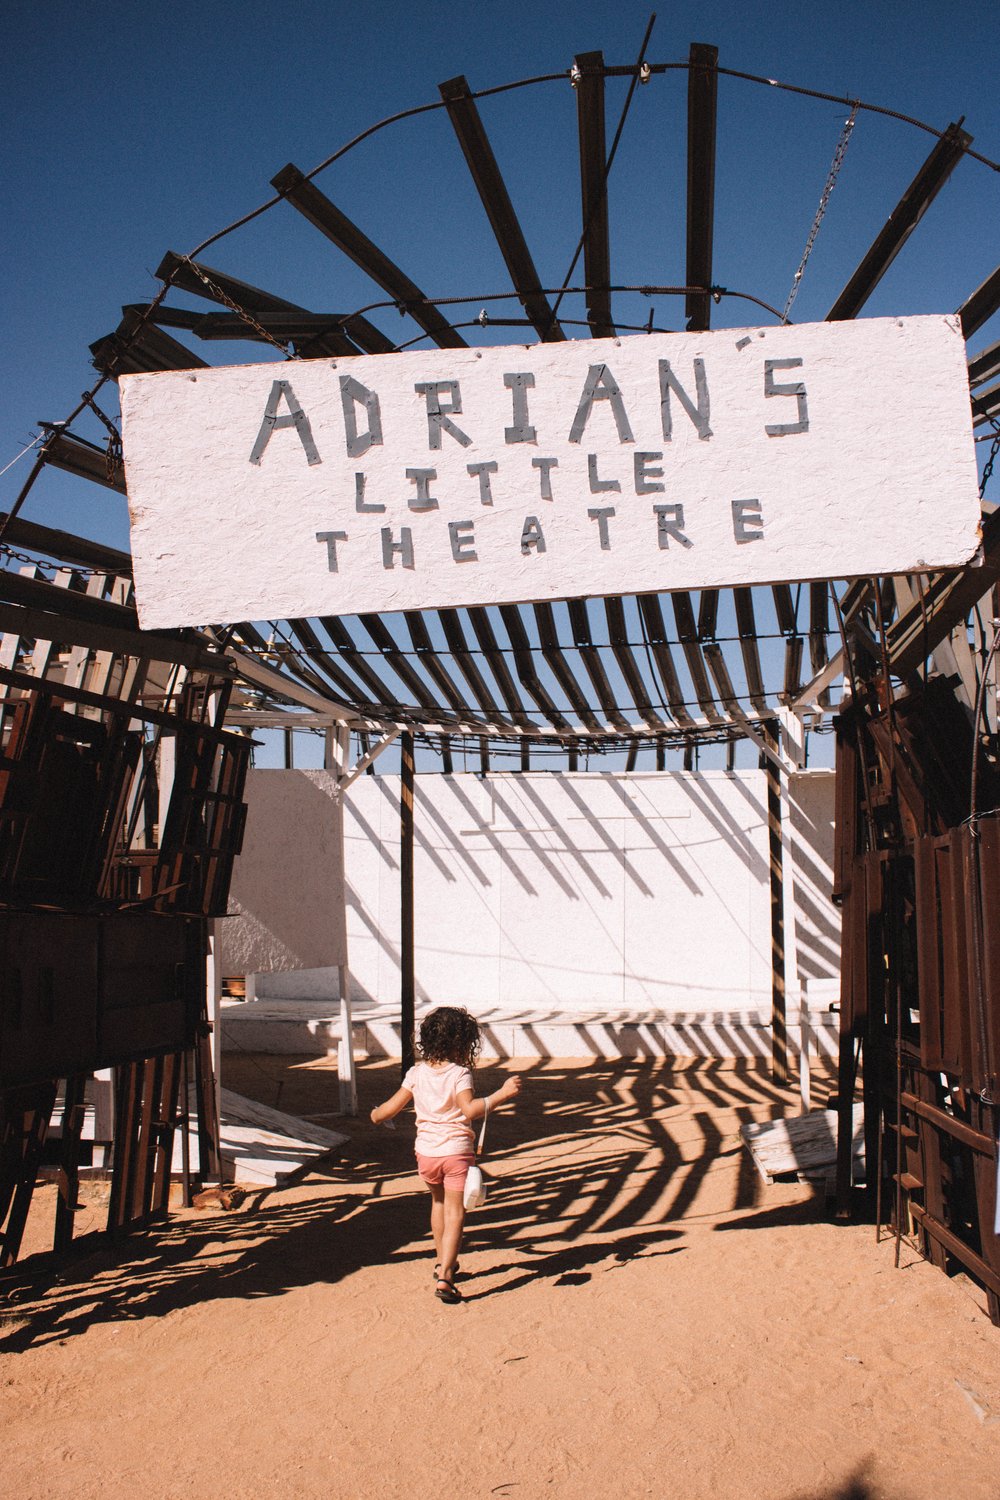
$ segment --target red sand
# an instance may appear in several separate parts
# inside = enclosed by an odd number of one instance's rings
[[[685,1500],[814,1497],[993,1500],[1000,1496],[1000,1330],[991,1327],[978,1292],[964,1277],[949,1280],[904,1245],[898,1272],[891,1239],[877,1245],[871,1225],[835,1225],[807,1184],[763,1186],[738,1143],[737,1125],[796,1107],[757,1067],[520,1062],[522,1105],[491,1120],[490,1202],[468,1222],[463,1306],[445,1307],[433,1297],[426,1199],[413,1174],[409,1122],[393,1134],[370,1126],[366,1111],[396,1085],[395,1064],[361,1068],[362,1117],[345,1123],[335,1116],[336,1074],[324,1063],[247,1057],[226,1061],[226,1085],[272,1104],[282,1083],[281,1107],[351,1132],[341,1158],[287,1191],[253,1191],[240,1210],[180,1213],[164,1227],[71,1265],[57,1284],[22,1291],[0,1317],[2,1494],[19,1500],[252,1499],[359,1500],[505,1496],[515,1500],[685,1496]],[[79,1229],[101,1226],[103,1188],[90,1188]],[[54,1190],[43,1189],[31,1244],[44,1245]]]

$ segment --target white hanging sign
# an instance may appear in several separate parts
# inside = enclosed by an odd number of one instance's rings
[[[438,350],[123,376],[120,382],[136,591],[141,624],[149,628],[913,572],[965,564],[978,547],[980,511],[964,342],[955,316],[924,316],[500,347]]]

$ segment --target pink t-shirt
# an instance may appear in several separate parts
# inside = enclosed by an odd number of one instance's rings
[[[420,1061],[408,1071],[402,1082],[402,1087],[412,1092],[417,1124],[415,1150],[420,1155],[445,1156],[473,1151],[474,1130],[462,1113],[457,1099],[458,1091],[473,1090],[472,1074],[468,1068],[452,1063],[437,1067]]]

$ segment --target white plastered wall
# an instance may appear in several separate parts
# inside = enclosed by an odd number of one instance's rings
[[[684,1013],[771,1008],[770,919],[765,777],[760,771],[723,773],[420,775],[415,783],[415,975],[419,1003],[515,1004],[545,1011],[586,1007]],[[393,1005],[399,998],[399,777],[361,777],[347,792],[344,818],[346,877],[343,885],[353,996]],[[839,958],[836,914],[829,901],[833,797],[831,773],[794,774],[788,783],[786,884],[790,1007],[797,1002],[797,979],[834,978]],[[249,842],[261,801],[290,810],[266,778],[309,777],[319,790],[324,773],[262,772],[251,783],[247,857],[264,858],[254,882],[266,894],[269,863],[280,900],[311,902],[287,928],[300,959],[306,954],[309,924],[324,907],[326,892],[309,893],[313,842],[317,839],[316,803],[303,799],[300,826],[282,828],[285,863],[269,855],[265,837]],[[256,993],[279,997],[335,997],[337,957],[324,964],[273,964],[300,972],[261,976]],[[233,890],[246,907],[239,864]]]

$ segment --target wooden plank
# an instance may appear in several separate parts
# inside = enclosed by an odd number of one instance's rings
[[[853,318],[859,313],[963,155],[973,138],[953,122],[945,131],[905,192],[877,237],[827,315],[828,322]]]
[[[686,278],[687,287],[703,287],[703,292],[688,292],[686,299],[687,331],[707,330],[710,326],[712,270],[715,184],[718,48],[693,42],[689,54],[687,117],[687,237]]]
[[[838,1115],[833,1109],[765,1122],[742,1124],[740,1134],[759,1170],[768,1182],[779,1176],[822,1167],[833,1168],[837,1160]],[[857,1166],[864,1161],[863,1104],[853,1105],[851,1159]]]
[[[609,228],[607,186],[603,52],[595,51],[578,55],[574,61],[580,75],[576,86],[581,184],[583,248],[587,311],[592,335],[596,338],[614,337],[616,332],[611,313]]]
[[[293,164],[287,164],[272,180],[272,186],[315,227],[360,267],[396,301],[400,303],[419,326],[442,348],[466,348],[466,340],[454,330],[436,306],[428,301],[418,286],[355,225]]]
[[[970,295],[957,311],[961,322],[963,336],[968,339],[983,326],[1000,306],[1000,265],[998,265],[979,287]]]
[[[565,334],[556,318],[544,292],[514,208],[467,81],[463,75],[440,84],[439,90],[489,221],[520,300],[540,339],[544,342],[564,341]]]

